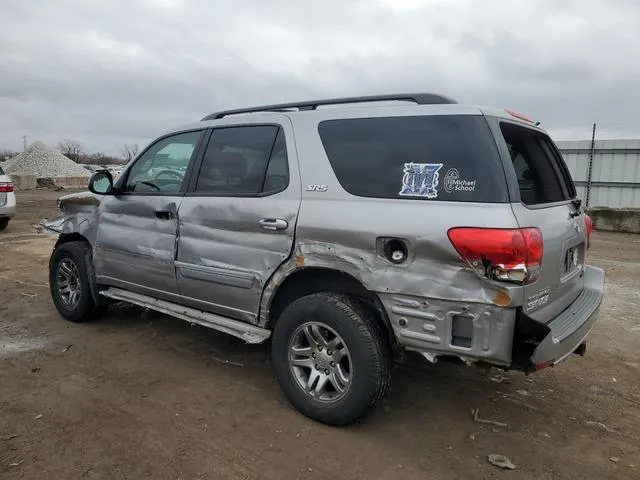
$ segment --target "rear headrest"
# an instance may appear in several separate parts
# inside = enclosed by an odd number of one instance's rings
[[[236,152],[217,152],[216,155],[215,161],[212,166],[215,169],[219,169],[227,175],[243,177],[247,175],[248,164],[247,159],[242,155]]]

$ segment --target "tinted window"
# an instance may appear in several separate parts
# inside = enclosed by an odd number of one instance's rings
[[[522,204],[533,205],[567,200],[575,196],[575,189],[563,161],[546,135],[540,132],[511,124],[503,123],[501,129],[511,157],[518,182]]]
[[[207,147],[196,185],[196,192],[235,195],[256,195],[262,193],[273,193],[283,190],[288,184],[288,165],[284,134],[277,126],[246,126],[214,129]]]
[[[4,175],[5,173],[2,168],[1,166],[0,168],[0,175]]]
[[[322,122],[319,126],[320,136],[332,167],[342,187],[351,194],[367,197],[482,202],[508,202],[505,178],[498,152],[488,126],[484,118],[479,116],[420,116],[334,120]]]
[[[283,130],[280,129],[276,138],[272,151],[266,173],[262,191],[266,194],[272,194],[283,190],[288,186],[289,180],[288,158],[286,148],[286,144]]]
[[[169,192],[178,192],[182,185],[185,174],[201,135],[202,131],[196,131],[165,137],[154,144],[141,155],[135,162],[128,173],[125,191],[138,193]]]

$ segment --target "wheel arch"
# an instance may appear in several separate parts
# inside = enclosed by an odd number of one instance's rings
[[[87,275],[89,279],[91,295],[94,301],[98,305],[103,305],[107,303],[105,299],[99,293],[99,287],[96,283],[95,278],[95,272],[93,262],[93,251],[91,243],[85,236],[77,232],[72,232],[70,233],[61,233],[58,238],[54,247],[54,251],[62,245],[73,242],[80,242],[85,244],[88,248],[85,259],[85,263],[87,270]],[[51,261],[54,259],[52,254],[49,264],[49,268],[51,268]]]
[[[91,244],[87,238],[80,233],[76,232],[72,232],[70,233],[61,233],[58,238],[56,242],[55,247],[67,243],[75,241],[84,242],[91,246]]]
[[[380,322],[391,342],[395,344],[395,339],[389,318],[377,294],[367,289],[361,281],[351,274],[337,269],[316,266],[312,267],[299,268],[289,272],[278,282],[273,279],[263,294],[263,303],[260,316],[262,326],[272,329],[285,307],[298,298],[315,293],[328,292],[345,294],[360,301],[364,306],[372,311]]]

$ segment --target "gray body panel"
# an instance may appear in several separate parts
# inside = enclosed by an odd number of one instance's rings
[[[285,136],[290,181],[284,191],[267,196],[214,196],[201,193],[187,193],[178,212],[180,224],[177,257],[177,272],[179,287],[186,305],[253,323],[257,323],[261,295],[267,281],[284,261],[291,256],[301,198],[300,176],[292,125],[287,117],[275,114],[270,116],[268,124],[280,126]],[[233,117],[219,122],[220,126],[229,127],[247,125],[247,119]],[[269,219],[284,221],[287,227],[280,229],[268,229],[261,222]]]
[[[583,288],[583,269],[586,250],[586,236],[584,219],[582,215],[572,218],[570,214],[572,208],[569,204],[565,204],[532,209],[520,204],[513,204],[513,211],[521,227],[537,226],[542,231],[544,242],[544,251],[540,278],[534,283],[524,288],[523,307],[527,314],[536,320],[546,323],[554,318],[569,306],[580,294]],[[578,248],[578,263],[568,272],[563,271],[565,256],[570,248]],[[530,300],[538,297],[540,292],[544,292],[549,291],[547,302],[538,307],[530,306]]]
[[[545,362],[556,364],[563,360],[575,350],[584,340],[593,327],[598,318],[599,307],[602,302],[605,282],[604,271],[595,267],[587,266],[584,270],[584,289],[571,305],[549,323],[550,333],[535,351],[532,361],[537,364]]]
[[[177,213],[182,197],[178,196],[134,195],[120,195],[118,196],[105,196],[100,203],[94,248],[94,259],[96,279],[99,283],[120,286],[144,293],[156,293],[160,297],[162,293],[177,294],[178,290],[175,271],[175,258],[177,238]],[[155,212],[171,212],[172,218],[166,219],[158,218]]]
[[[294,188],[267,198],[187,197],[183,200],[180,210],[180,236],[178,245],[177,270],[180,289],[188,305],[216,313],[256,323],[261,294],[265,284],[281,263],[289,257],[292,249],[297,214],[300,202],[298,184]],[[285,220],[289,226],[284,230],[272,231],[263,229],[258,221],[265,218],[277,218]]]
[[[562,355],[575,339],[582,341],[595,320],[603,289],[598,277],[584,265],[586,236],[583,216],[571,217],[571,202],[527,208],[520,202],[518,185],[504,140],[500,137],[499,122],[508,121],[542,133],[540,129],[498,110],[453,104],[443,105],[325,108],[311,111],[245,114],[205,121],[175,130],[171,133],[206,127],[261,124],[278,125],[285,129],[290,171],[289,187],[275,195],[249,197],[207,196],[186,191],[177,197],[106,195],[98,206],[69,208],[58,232],[65,234],[76,232],[85,236],[94,247],[97,282],[144,294],[144,305],[153,305],[156,298],[172,302],[177,308],[162,303],[162,310],[180,317],[178,306],[190,307],[188,318],[203,318],[206,325],[224,330],[219,317],[232,318],[236,334],[239,322],[265,329],[271,328],[271,306],[280,286],[293,274],[305,268],[320,268],[344,273],[356,280],[377,299],[398,345],[433,358],[438,355],[455,355],[467,361],[481,361],[509,368],[511,364],[519,312],[524,311],[530,318],[557,330],[557,320],[570,311],[578,315],[562,335],[569,339],[559,350],[552,339],[541,345],[537,358]],[[511,203],[485,203],[366,198],[347,194],[334,173],[318,133],[318,126],[323,120],[423,115],[484,115],[499,151]],[[544,250],[540,278],[528,286],[487,280],[462,261],[447,236],[448,229],[458,226],[501,228],[537,227],[543,232]],[[389,237],[402,239],[409,247],[409,259],[398,266],[381,254],[381,240]],[[577,246],[579,263],[568,273],[562,267],[567,250]],[[464,346],[453,341],[460,323],[471,333],[471,342]],[[282,230],[265,230],[259,222],[267,217],[287,222]],[[548,300],[528,308],[528,301],[548,289]],[[176,214],[169,220],[154,218],[154,212],[160,208]],[[585,300],[585,277],[592,294]]]

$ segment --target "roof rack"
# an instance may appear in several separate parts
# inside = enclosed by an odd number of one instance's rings
[[[258,112],[284,112],[296,109],[299,111],[310,110],[316,110],[318,106],[329,105],[358,103],[382,101],[410,101],[419,105],[436,104],[454,104],[458,102],[442,95],[427,93],[406,93],[402,94],[393,94],[338,98],[310,101],[259,106],[254,107],[216,112],[204,117],[201,121],[220,119],[229,115]]]

